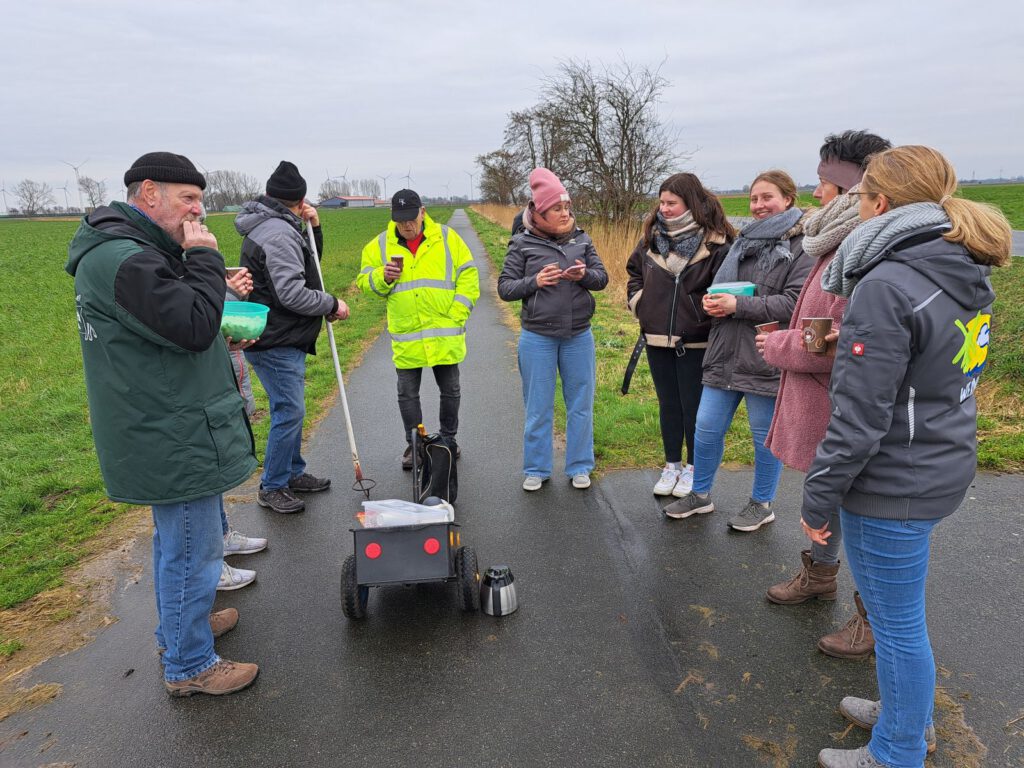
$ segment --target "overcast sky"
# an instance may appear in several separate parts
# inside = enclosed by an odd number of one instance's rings
[[[814,182],[818,148],[827,132],[867,127],[899,143],[927,143],[947,154],[963,179],[1024,175],[1024,5],[1019,0],[899,2],[696,2],[471,2],[366,0],[360,3],[77,1],[3,2],[0,35],[0,177],[13,207],[12,187],[24,177],[50,183],[61,206],[66,182],[75,205],[74,170],[60,162],[85,163],[80,173],[105,180],[112,195],[122,195],[122,173],[141,153],[161,149],[184,154],[208,170],[238,170],[264,181],[280,159],[295,161],[314,195],[327,173],[357,178],[388,175],[389,193],[406,184],[428,195],[468,194],[476,156],[500,147],[508,113],[536,104],[541,80],[570,57],[608,65],[621,60],[658,67],[669,82],[658,114],[680,137],[679,152],[693,154],[679,169],[695,171],[711,188],[738,188],[767,167],[784,167],[801,183]]]

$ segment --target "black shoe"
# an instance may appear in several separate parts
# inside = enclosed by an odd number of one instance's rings
[[[307,473],[290,478],[288,485],[289,489],[294,492],[311,493],[326,491],[331,485],[331,480],[326,478],[319,478]]]
[[[401,460],[402,469],[406,471],[411,471],[413,466],[412,451],[412,446],[409,444],[403,454]]]
[[[261,506],[283,514],[290,514],[304,511],[305,505],[303,501],[295,496],[288,488],[265,490],[261,488],[257,495],[257,503]]]

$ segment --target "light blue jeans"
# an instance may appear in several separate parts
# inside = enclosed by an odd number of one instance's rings
[[[705,385],[701,397],[696,421],[693,491],[703,495],[710,492],[724,453],[725,436],[741,400],[745,399],[749,425],[752,433],[755,451],[754,483],[751,498],[756,502],[763,503],[773,501],[781,474],[783,464],[764,446],[773,415],[776,399],[733,390],[725,390]]]
[[[935,665],[926,625],[925,592],[931,533],[938,520],[888,520],[865,517],[840,509],[841,523],[845,536],[845,548],[850,570],[865,607],[875,639],[876,672],[882,708],[867,748],[877,761],[893,768],[917,768],[923,765],[926,753],[925,730],[932,723],[935,685]]]
[[[154,505],[153,568],[158,625],[155,633],[158,646],[166,649],[163,658],[165,680],[173,682],[192,678],[216,664],[219,659],[214,650],[209,618],[216,594],[223,556],[222,520],[223,498],[219,494],[176,504]]]
[[[518,349],[518,362],[521,375],[525,412],[523,474],[549,478],[552,473],[554,399],[556,374],[560,375],[567,416],[566,435],[565,473],[567,477],[592,471],[595,465],[593,446],[593,407],[596,373],[595,350],[592,332],[588,329],[570,338],[550,337],[524,330],[520,334]]]
[[[271,418],[261,480],[261,488],[268,490],[285,488],[292,477],[300,476],[305,470],[306,463],[301,454],[301,447],[305,412],[304,383],[306,351],[293,347],[279,347],[260,351],[245,350],[245,355],[267,393]]]

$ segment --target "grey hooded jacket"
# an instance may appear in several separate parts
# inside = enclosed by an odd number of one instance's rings
[[[946,227],[933,227],[906,235],[858,271],[863,275],[852,293],[842,323],[830,390],[833,409],[827,431],[805,480],[802,517],[811,528],[821,528],[838,505],[857,515],[896,520],[941,518],[957,510],[976,472],[976,402],[973,395],[988,354],[991,307],[994,297],[988,278],[991,268],[975,263],[964,247],[941,239]]]

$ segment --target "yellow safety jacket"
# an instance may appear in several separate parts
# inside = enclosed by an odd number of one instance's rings
[[[469,248],[457,233],[425,216],[424,237],[415,254],[399,243],[395,222],[390,222],[387,229],[364,247],[357,284],[365,294],[378,296],[387,300],[387,318],[395,365],[399,370],[460,363],[466,356],[465,325],[480,293],[478,272]],[[398,280],[388,286],[384,279],[384,267],[394,254],[404,257],[403,269]]]

